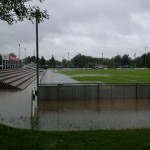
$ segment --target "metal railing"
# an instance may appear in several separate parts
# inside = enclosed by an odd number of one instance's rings
[[[150,83],[106,83],[108,84],[100,83],[66,83],[62,84],[41,84],[39,85],[38,100],[78,100],[83,99],[81,100],[92,99],[146,99],[144,98],[149,99],[150,97]]]

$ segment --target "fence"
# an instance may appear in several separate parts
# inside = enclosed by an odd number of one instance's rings
[[[120,84],[122,83],[116,84],[117,83],[111,84],[102,84],[98,83],[88,84],[84,83],[86,84],[77,83],[69,84],[64,83],[66,84],[44,84],[39,86],[38,99],[39,100],[75,100],[98,99],[149,99],[150,97],[150,83],[144,84]]]

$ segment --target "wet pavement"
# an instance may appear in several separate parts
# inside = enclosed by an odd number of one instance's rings
[[[57,73],[57,70],[55,69],[48,69],[46,73],[42,79],[41,82],[41,84],[49,84],[53,83],[51,84],[56,83],[78,83],[78,81],[72,79],[67,76],[66,76],[62,74]]]

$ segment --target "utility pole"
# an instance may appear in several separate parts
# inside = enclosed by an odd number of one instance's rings
[[[68,51],[68,62],[69,60],[69,55],[70,53]]]
[[[39,18],[38,14],[39,16],[39,11],[37,8],[36,13],[36,53],[37,63],[36,68],[37,66],[37,94],[36,94],[38,98],[38,96],[39,82],[39,58],[38,60],[39,56],[39,48],[38,43],[39,45],[38,40],[38,28]]]
[[[19,50],[19,60],[20,58],[20,44],[18,42]]]
[[[145,70],[146,68],[146,51],[147,47],[145,47]]]
[[[136,69],[136,52],[134,55],[135,67]]]
[[[19,66],[21,69],[21,65],[20,52],[20,43],[18,43],[19,49]]]
[[[26,57],[26,48],[24,48],[25,52],[25,59]]]
[[[102,68],[103,66],[103,52],[102,54]]]

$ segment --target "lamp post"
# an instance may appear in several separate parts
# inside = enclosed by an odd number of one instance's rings
[[[69,60],[69,55],[70,53],[68,51],[68,62]]]
[[[103,52],[102,54],[102,68],[103,66]]]
[[[20,43],[18,43],[19,49],[19,66],[21,69],[21,65],[20,54]]]
[[[19,50],[19,60],[20,58],[20,44],[18,42]]]
[[[146,68],[146,51],[147,47],[145,47],[145,70]]]
[[[38,95],[39,81],[39,59],[38,61],[39,56],[39,52],[37,51],[39,51],[38,40],[38,30],[39,16],[39,11],[40,10],[36,9],[36,62],[37,60],[36,64],[37,62],[36,68],[37,66],[37,91],[36,94],[38,99]]]
[[[68,65],[67,65],[69,69],[69,56],[70,53],[68,51],[68,62],[67,63]]]
[[[24,48],[25,52],[25,59],[26,57],[26,48]]]
[[[134,55],[135,67],[136,69],[136,52]]]

